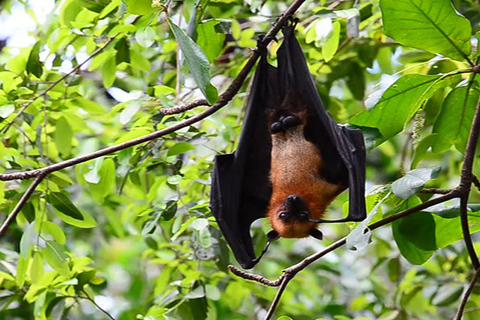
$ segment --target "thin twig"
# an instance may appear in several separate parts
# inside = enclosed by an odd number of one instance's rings
[[[106,315],[109,319],[114,320],[116,319],[112,316],[112,315],[97,304],[94,299],[89,296],[83,289],[82,291],[85,295],[85,297],[81,296],[80,297],[88,300],[98,309]]]
[[[480,276],[480,267],[475,273],[469,285],[462,298],[461,303],[459,307],[455,316],[454,320],[461,320],[464,310],[465,307],[469,297],[474,288],[479,276]]]
[[[1,133],[5,133],[10,127],[13,123],[31,104],[51,90],[57,85],[64,80],[69,76],[78,71],[82,66],[104,50],[119,34],[117,34],[112,37],[108,39],[108,40],[103,46],[99,48],[89,56],[86,60],[79,64],[69,72],[54,82],[41,93],[36,96],[29,102],[23,106],[15,116],[1,131]]]
[[[281,283],[283,279],[283,275],[278,278],[278,279],[273,281],[266,278],[260,275],[251,273],[248,273],[241,270],[232,265],[229,265],[228,268],[232,273],[239,277],[249,280],[258,282],[267,286],[276,287],[278,287]]]
[[[35,190],[36,188],[42,181],[45,177],[46,176],[42,174],[36,177],[36,178],[28,188],[21,198],[17,204],[0,228],[0,237],[2,237],[7,230],[10,224],[14,221],[16,217]]]
[[[168,115],[181,113],[195,108],[199,106],[208,106],[210,105],[206,99],[199,99],[187,104],[170,108],[165,108],[160,110],[161,114]]]
[[[453,189],[448,189],[430,188],[426,188],[419,191],[420,193],[431,194],[447,194],[451,192],[452,192]]]
[[[473,174],[472,175],[472,181],[475,186],[478,190],[479,192],[480,190],[480,182],[477,176]]]

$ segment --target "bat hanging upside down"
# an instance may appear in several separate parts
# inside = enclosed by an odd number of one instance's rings
[[[299,44],[294,35],[295,20],[289,20],[282,30],[284,34],[283,42],[277,52],[277,68],[268,63],[267,50],[259,48],[261,56],[254,78],[240,138],[235,152],[216,156],[212,177],[211,208],[221,230],[237,260],[244,269],[252,268],[266,252],[271,242],[279,238],[301,238],[311,236],[321,240],[323,234],[317,229],[318,223],[360,221],[366,217],[364,192],[365,178],[365,148],[361,130],[347,128],[334,122],[325,110]],[[327,207],[337,195],[349,188],[349,208],[348,215],[337,220],[324,220],[323,216]],[[259,256],[255,253],[250,228],[254,221],[265,217],[269,219],[272,229],[267,235],[267,243]]]
[[[303,111],[295,113],[281,111],[272,116],[270,129],[272,141],[270,178],[272,187],[272,194],[269,205],[267,215],[273,229],[280,237],[289,238],[301,238],[311,236],[322,240],[322,234],[317,227],[324,214],[327,207],[339,193],[346,189],[347,185],[343,182],[329,183],[322,175],[323,162],[320,149],[306,139],[307,112]]]

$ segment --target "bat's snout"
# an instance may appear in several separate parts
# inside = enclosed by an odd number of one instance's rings
[[[294,194],[290,194],[286,199],[284,205],[286,212],[283,212],[283,217],[281,213],[280,219],[283,221],[288,220],[291,218],[302,221],[308,220],[309,212],[308,208],[305,202],[301,196]]]

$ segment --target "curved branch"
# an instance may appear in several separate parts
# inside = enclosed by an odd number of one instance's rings
[[[160,110],[161,114],[168,115],[180,113],[193,109],[199,106],[208,106],[210,105],[206,99],[199,99],[187,104],[170,108],[165,108]]]
[[[289,281],[294,278],[296,274],[303,270],[308,266],[322,257],[331,252],[346,244],[346,237],[333,243],[321,251],[309,256],[298,263],[284,270],[284,274],[275,280],[267,280],[271,283],[277,284],[277,282],[280,282],[278,291],[269,309],[266,319],[270,319],[280,300],[281,296]],[[368,226],[369,230],[374,230],[385,225],[409,215],[416,212],[420,211],[437,204],[442,203],[451,199],[458,197],[460,194],[458,190],[452,190],[450,193],[428,201],[421,204],[385,218]],[[259,282],[263,284],[262,280],[266,278],[259,275],[251,274],[246,274],[249,275],[245,279]],[[238,276],[243,277],[242,274],[234,273]]]
[[[465,307],[469,297],[480,275],[480,267],[475,273],[466,291],[465,292],[460,305],[456,314],[454,318],[454,320],[461,320],[464,310]]]
[[[239,277],[249,280],[258,282],[267,286],[276,287],[277,287],[281,284],[284,277],[283,275],[281,276],[276,280],[270,280],[260,275],[251,273],[248,273],[241,270],[232,265],[229,265],[228,268],[232,273]]]
[[[480,130],[480,98],[479,98],[476,109],[466,148],[461,174],[461,179],[458,190],[462,193],[460,207],[460,213],[462,230],[466,247],[475,270],[480,269],[480,263],[474,248],[470,234],[468,218],[468,212],[467,208],[469,193],[471,189],[471,185],[474,180],[472,176],[473,165],[477,143],[479,138]]]
[[[35,190],[38,185],[42,182],[46,175],[40,175],[36,177],[36,178],[28,188],[10,214],[4,222],[0,228],[0,238],[4,235],[8,228],[15,219],[22,208],[26,203]]]

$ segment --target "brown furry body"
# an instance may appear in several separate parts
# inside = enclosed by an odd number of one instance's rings
[[[304,132],[306,119],[304,115],[299,115],[301,119],[300,125],[272,135],[271,168],[270,177],[272,185],[272,194],[267,215],[273,228],[281,237],[290,238],[301,238],[309,236],[311,231],[317,227],[317,223],[306,221],[292,220],[287,222],[279,220],[278,214],[284,210],[284,202],[289,195],[297,195],[302,197],[308,208],[309,218],[318,220],[322,218],[327,207],[332,201],[345,187],[329,183],[321,178],[322,158],[319,149],[312,143],[306,140]]]

